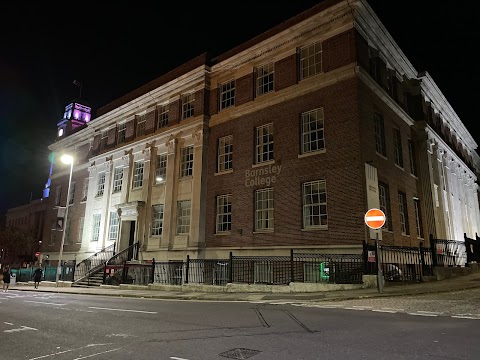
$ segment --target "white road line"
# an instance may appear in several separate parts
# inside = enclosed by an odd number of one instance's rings
[[[417,311],[417,313],[431,314],[435,314],[439,315],[443,314],[443,312],[439,312],[427,311]]]
[[[400,312],[404,311],[404,309],[396,308],[390,308],[386,307],[384,308],[380,308],[383,310],[390,310]]]
[[[394,310],[390,310],[376,309],[372,309],[373,312],[391,313],[396,313],[398,312]]]
[[[99,355],[115,351],[122,349],[120,348],[115,348],[117,349],[113,349],[102,352],[97,353],[82,357],[79,357],[72,360],[79,360],[88,358]]]
[[[93,307],[88,307],[91,309],[105,310],[112,311],[133,312],[140,313],[156,314],[159,312],[143,311],[136,310],[120,309],[111,308]]]
[[[345,307],[345,309],[350,310],[365,310],[364,308],[352,307]]]
[[[419,313],[408,313],[406,314],[417,316],[435,317],[439,316],[436,314],[431,314]]]
[[[20,326],[22,327],[16,329],[4,330],[5,333],[10,333],[23,331],[30,330],[38,331],[38,329],[24,326]]]
[[[13,323],[5,322],[4,323],[4,324],[9,325],[15,325]]]
[[[170,357],[170,359],[175,360],[187,360],[189,359],[174,357]]]
[[[59,355],[75,351],[84,349],[95,346],[100,346],[111,345],[109,344],[90,344],[79,348],[61,351],[56,353],[53,353],[37,357],[28,359],[29,360],[35,360],[47,358],[53,356]]]
[[[345,305],[313,305],[311,306],[322,308],[340,308],[344,306]]]
[[[455,318],[467,319],[480,320],[480,318],[477,317],[467,316],[454,315],[450,317]]]
[[[34,303],[41,304],[52,305],[59,306],[63,306],[66,304],[50,303],[46,302],[30,301],[25,301],[23,302],[30,303]]]
[[[291,304],[291,302],[273,302],[269,304],[273,305],[282,305]]]
[[[373,308],[371,307],[373,306],[351,306],[354,308],[369,309]]]

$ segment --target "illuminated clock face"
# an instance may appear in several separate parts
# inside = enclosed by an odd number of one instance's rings
[[[63,127],[62,129],[61,127],[58,131],[58,135],[59,137],[63,135],[64,131]]]

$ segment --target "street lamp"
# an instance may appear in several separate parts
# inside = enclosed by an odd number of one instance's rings
[[[56,276],[56,287],[58,287],[59,279],[61,272],[62,266],[61,266],[65,236],[66,231],[69,202],[71,184],[73,169],[74,158],[70,155],[65,154],[61,156],[61,161],[65,164],[70,164],[70,172],[68,186],[66,204],[61,241],[61,245],[60,249],[57,269]]]

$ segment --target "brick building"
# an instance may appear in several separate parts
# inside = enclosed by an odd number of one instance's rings
[[[82,259],[115,243],[120,251],[136,243],[140,245],[139,259],[182,259],[186,257],[225,258],[229,253],[255,255],[286,255],[292,247],[306,251],[358,253],[363,242],[376,236],[365,227],[363,216],[369,208],[378,207],[387,214],[387,222],[379,235],[387,245],[416,246],[431,234],[438,238],[462,240],[464,232],[472,238],[480,230],[477,176],[480,166],[476,143],[428,73],[415,70],[368,4],[362,0],[352,2],[327,0],[224,54],[212,59],[202,55],[99,110],[95,120],[70,125],[67,115],[60,123],[58,140],[49,147],[56,154],[67,152],[75,155],[73,180],[75,188],[67,223],[70,236],[64,251],[68,260]],[[54,162],[50,198],[58,207],[67,202],[68,168]],[[44,235],[44,251],[54,260],[59,248],[58,230],[52,230],[59,213],[53,206]]]

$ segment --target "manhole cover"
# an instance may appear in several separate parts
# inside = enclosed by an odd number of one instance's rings
[[[221,356],[232,359],[247,359],[261,353],[261,351],[242,348],[236,348],[238,349],[234,349],[218,354]]]

